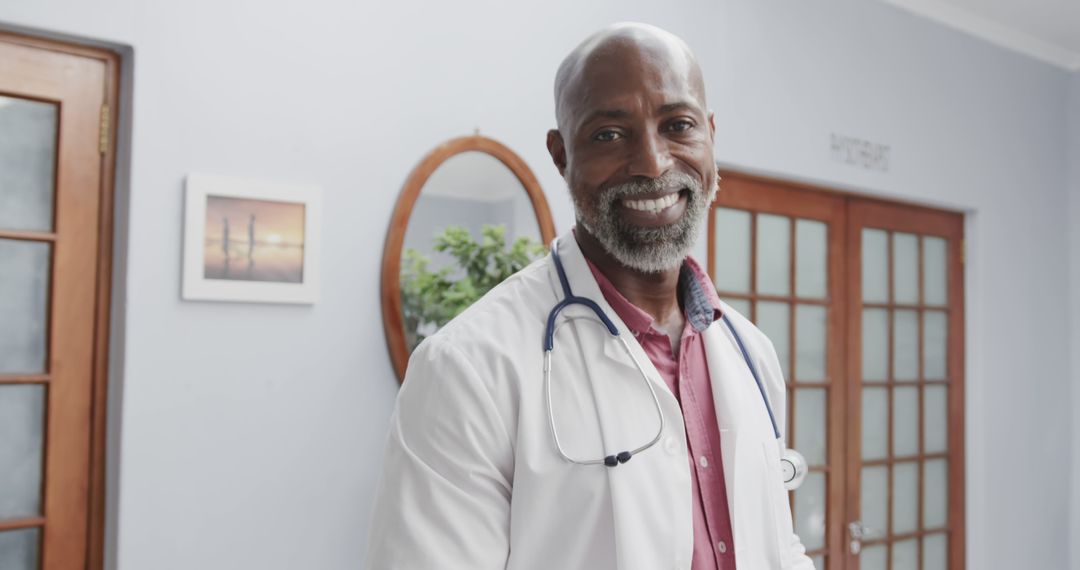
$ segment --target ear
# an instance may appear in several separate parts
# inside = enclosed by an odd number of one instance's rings
[[[565,177],[565,171],[567,163],[565,144],[560,132],[556,129],[550,129],[547,134],[547,146],[550,155],[561,176]]]
[[[708,119],[710,135],[710,140],[715,141],[715,130],[716,132],[715,123],[715,117],[714,112],[710,110],[708,113]]]

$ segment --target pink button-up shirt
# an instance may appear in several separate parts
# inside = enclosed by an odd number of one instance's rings
[[[674,355],[668,334],[653,326],[655,320],[647,313],[629,302],[590,261],[589,266],[606,300],[636,338],[680,404],[685,425],[689,455],[692,492],[694,542],[692,570],[735,570],[733,538],[722,461],[720,437],[702,333],[715,320],[721,317],[720,303],[714,286],[707,275],[693,259],[687,257],[679,276],[679,296],[686,321],[680,340],[678,356]]]

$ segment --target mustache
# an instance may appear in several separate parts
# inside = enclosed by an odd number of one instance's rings
[[[636,178],[610,187],[604,190],[601,195],[603,201],[617,200],[661,192],[686,189],[690,190],[692,195],[698,194],[702,188],[701,182],[695,178],[685,173],[676,171],[669,171],[656,178]]]

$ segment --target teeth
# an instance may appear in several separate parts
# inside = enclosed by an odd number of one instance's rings
[[[658,199],[640,200],[624,200],[622,204],[631,209],[653,213],[657,213],[675,204],[678,200],[678,193],[674,192]]]

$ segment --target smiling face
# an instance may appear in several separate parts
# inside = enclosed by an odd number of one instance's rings
[[[658,29],[637,25],[614,28],[589,39],[564,62],[557,79],[556,93],[559,130],[549,133],[548,147],[571,191],[580,230],[594,237],[612,257],[625,266],[648,274],[678,267],[692,247],[718,185],[713,152],[713,116],[707,111],[700,70],[682,41]]]

